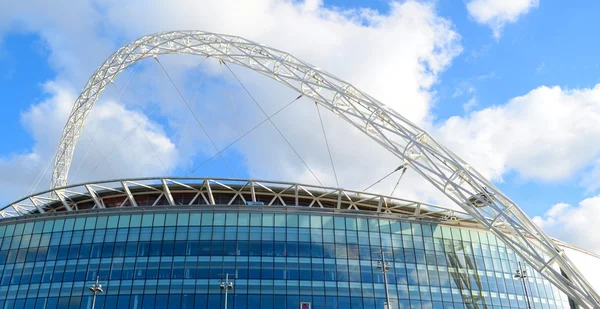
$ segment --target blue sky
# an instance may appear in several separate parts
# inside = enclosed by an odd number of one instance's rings
[[[404,15],[423,13],[424,24],[416,23],[415,33],[426,37],[422,42],[410,39],[411,31],[399,30],[397,43],[382,43],[388,52],[385,57],[407,57],[398,68],[381,68],[387,74],[404,70],[412,63],[426,71],[391,77],[410,82],[412,76],[432,79],[433,83],[418,83],[406,87],[417,95],[427,94],[423,101],[425,113],[416,121],[427,125],[451,147],[464,146],[456,152],[477,155],[475,167],[481,166],[493,180],[531,216],[539,216],[538,223],[551,230],[571,225],[571,221],[559,222],[547,212],[560,202],[569,204],[565,217],[573,218],[587,214],[598,217],[600,205],[585,207],[579,204],[596,198],[599,192],[595,179],[600,151],[592,145],[600,135],[594,129],[595,111],[600,110],[599,96],[592,90],[600,82],[599,65],[600,44],[593,36],[600,25],[597,15],[600,5],[594,1],[570,2],[519,0],[515,7],[499,7],[486,0],[418,2],[413,9],[402,11],[413,2],[363,1],[285,2],[264,0],[272,10],[288,6],[304,13],[298,13],[298,27],[314,25],[335,33],[339,27],[368,28],[375,32],[396,31],[390,24],[420,18]],[[44,123],[26,124],[36,106],[53,108],[60,89],[73,96],[84,85],[85,79],[117,47],[143,34],[159,30],[209,27],[211,31],[237,34],[234,26],[187,18],[195,4],[182,4],[181,19],[165,16],[152,23],[129,10],[136,4],[127,5],[118,13],[113,2],[82,1],[74,11],[82,13],[78,17],[62,16],[59,8],[46,14],[44,6],[24,4],[16,8],[0,7],[0,27],[0,129],[4,132],[0,146],[0,157],[8,166],[20,156],[36,153],[43,157],[32,168],[32,175],[39,173],[50,156],[51,142],[42,142]],[[330,49],[330,58],[306,47],[310,41],[278,40],[277,25],[294,28],[275,18],[271,23],[257,23],[255,33],[240,26],[240,34],[257,41],[266,40],[268,44],[306,57],[323,68],[374,91],[380,99],[392,98],[393,89],[377,89],[372,78],[360,79],[369,71],[358,74],[334,59],[355,52]],[[123,99],[124,113],[139,113],[147,117],[144,128],[175,141],[181,133],[182,123],[190,119],[173,116],[172,111],[155,103],[132,104]],[[287,166],[276,167],[274,171],[262,173],[247,167],[258,155],[245,155],[243,146],[225,154],[239,175],[284,176]],[[202,98],[208,100],[223,100],[227,86],[241,96],[239,87],[223,74],[213,70],[209,75],[213,88],[203,87]],[[177,155],[167,149],[163,154],[177,159],[170,165],[172,173],[185,174],[182,159],[189,165],[203,161],[207,144],[184,151],[177,147]],[[199,64],[186,59],[166,62],[178,81],[191,86],[199,75],[189,67]],[[562,124],[545,134],[538,129],[561,114],[564,108],[582,119],[564,127],[567,137],[552,139]],[[149,77],[140,78],[137,83],[161,101],[160,96],[151,86],[167,87],[157,68],[147,64]],[[223,163],[216,160],[200,174],[230,176]],[[519,111],[534,111],[531,115],[514,121],[523,129],[519,134],[507,131],[511,126],[511,115],[519,115]],[[455,39],[427,38],[430,29],[456,35]],[[536,111],[545,111],[545,99],[557,103],[549,105],[547,118],[535,118]],[[420,55],[426,53],[428,61],[414,60],[404,47]],[[570,133],[583,140],[572,145],[564,142]],[[289,152],[276,158],[277,162],[294,162]],[[468,130],[451,131],[452,119]],[[206,142],[203,136],[192,138],[187,132],[184,137],[199,143]],[[364,53],[377,58],[377,51],[365,48]],[[582,243],[600,251],[600,243]],[[280,103],[286,100],[288,93],[281,89]],[[518,159],[520,153],[532,153],[531,158]],[[564,164],[565,158],[576,158],[574,164]],[[427,192],[418,191],[415,195],[428,199]],[[413,47],[420,42],[432,49]],[[559,172],[547,172],[561,166],[567,166]],[[194,87],[185,87],[186,93],[191,95]],[[505,142],[522,137],[523,141],[514,143]],[[593,112],[580,115],[577,110],[589,110]],[[74,39],[82,38],[81,45],[73,44]],[[27,193],[16,188],[13,194]],[[220,143],[225,144],[230,136],[225,136]],[[177,100],[171,92],[166,98]],[[436,63],[441,63],[439,68],[429,68]],[[326,17],[338,13],[337,19]],[[455,144],[453,137],[464,142]],[[116,96],[107,92],[107,99]],[[568,239],[576,234],[564,234]],[[472,144],[463,140],[474,139]],[[366,14],[364,8],[374,12]],[[364,17],[375,14],[377,18]]]

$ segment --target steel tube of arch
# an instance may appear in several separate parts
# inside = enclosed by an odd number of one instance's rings
[[[88,81],[74,105],[64,129],[55,159],[51,187],[56,188],[65,186],[75,147],[87,116],[99,96],[116,76],[130,65],[142,59],[167,54],[186,54],[207,56],[248,68],[278,81],[333,112],[366,134],[417,172],[503,241],[549,281],[584,308],[600,308],[599,296],[554,241],[549,237],[512,201],[490,182],[459,157],[435,140],[427,133],[392,109],[348,83],[285,52],[258,44],[240,37],[199,31],[173,31],[144,36],[119,49],[100,66]],[[568,278],[560,273],[562,269]]]

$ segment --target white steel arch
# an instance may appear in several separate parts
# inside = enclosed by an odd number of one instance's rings
[[[600,297],[567,257],[562,249],[548,236],[512,201],[490,182],[459,157],[435,140],[427,133],[392,109],[346,82],[287,53],[235,36],[196,31],[173,31],[144,36],[119,49],[100,66],[88,81],[74,105],[64,130],[56,156],[52,179],[52,189],[65,186],[75,147],[87,116],[101,93],[118,74],[138,60],[165,54],[187,54],[208,56],[253,70],[280,82],[335,113],[366,134],[396,156],[435,186],[515,251],[532,267],[581,306],[585,308],[600,308]]]

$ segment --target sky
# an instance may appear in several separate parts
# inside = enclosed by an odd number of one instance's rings
[[[338,0],[172,1],[166,2],[93,0],[47,2],[26,0],[0,2],[0,133],[0,202],[5,203],[50,186],[51,163],[65,122],[79,92],[96,68],[116,49],[141,36],[159,31],[192,29],[237,35],[286,51],[357,86],[421,126],[490,179],[550,235],[600,254],[600,147],[600,80],[599,67],[600,43],[593,39],[600,22],[595,13],[600,7],[596,1],[481,0],[393,1]],[[266,123],[217,158],[201,165],[216,152],[210,141],[220,150],[265,118],[234,77],[238,77],[269,115],[297,97],[297,93],[243,68],[231,67],[233,73],[212,59],[189,56],[160,56],[167,73],[151,58],[122,73],[103,94],[89,116],[75,153],[69,182],[144,176],[246,177],[314,183],[318,182],[298,158],[304,160],[322,184],[362,190],[400,165],[397,159],[334,115],[323,111],[323,123],[336,171],[334,175],[315,104],[301,98],[272,120],[292,146],[293,150],[270,123]],[[397,175],[385,179],[370,190],[427,201],[457,208],[430,185],[409,170],[396,189]]]

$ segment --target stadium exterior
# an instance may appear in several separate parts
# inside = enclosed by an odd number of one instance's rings
[[[145,36],[117,50],[92,75],[74,105],[62,135],[55,160],[50,190],[26,197],[0,209],[0,308],[249,308],[333,308],[574,308],[600,308],[600,297],[566,255],[559,242],[545,235],[516,204],[474,169],[424,131],[387,106],[336,77],[278,50],[239,37],[198,31],[174,31]],[[225,67],[228,63],[243,66],[283,83],[305,97],[336,114],[400,159],[397,171],[413,170],[457,204],[464,212],[422,202],[364,192],[290,183],[233,179],[163,178],[126,179],[69,186],[67,179],[73,154],[86,118],[101,93],[124,70],[136,61],[165,54],[189,54],[217,58]]]
[[[88,289],[98,276],[106,293],[98,295],[97,308],[223,308],[224,296],[220,288],[223,274],[229,274],[235,286],[229,295],[229,308],[299,308],[303,302],[315,308],[384,308],[386,293],[383,274],[377,267],[382,260],[390,263],[387,279],[391,308],[528,308],[523,283],[514,277],[519,259],[514,252],[465,214],[429,204],[360,192],[295,184],[225,179],[139,179],[78,185],[31,196],[12,204],[18,207],[2,211],[7,218],[0,221],[0,274],[0,308],[90,308],[92,296]],[[569,308],[568,297],[531,270],[526,282],[529,300],[534,308]],[[24,215],[9,212],[18,209]]]

